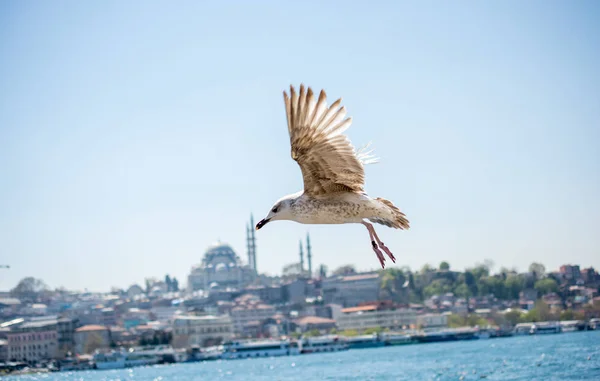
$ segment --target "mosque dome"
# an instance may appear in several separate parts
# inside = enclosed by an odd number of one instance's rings
[[[222,264],[226,267],[234,267],[239,265],[240,261],[237,255],[233,249],[229,244],[225,243],[219,241],[209,246],[204,255],[203,261],[206,267],[219,267],[215,270],[223,270],[223,266],[217,266]]]

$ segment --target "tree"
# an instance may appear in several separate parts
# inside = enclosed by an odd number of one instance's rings
[[[495,263],[493,260],[489,259],[484,259],[483,266],[487,268],[489,273],[490,272],[494,269]]]
[[[429,272],[434,271],[434,269],[430,264],[426,264],[424,265],[423,265],[420,271],[421,274],[425,274]]]
[[[439,269],[443,271],[448,271],[450,268],[450,266],[448,262],[446,261],[442,261],[439,266]]]
[[[471,269],[468,269],[467,272],[470,272],[474,277],[476,281],[482,278],[482,277],[486,277],[489,276],[490,272],[489,268],[485,265],[480,264],[475,267]]]
[[[384,331],[383,330],[381,327],[375,327],[373,328],[368,328],[364,330],[363,334],[365,335],[378,334]]]
[[[12,296],[23,301],[34,302],[38,300],[42,295],[48,291],[48,287],[42,280],[32,277],[26,277],[21,280],[17,285],[17,286],[10,291],[11,296]]]
[[[358,331],[353,329],[349,329],[351,330],[345,330],[341,332],[340,333],[341,336],[351,337],[356,336],[358,336]]]
[[[545,271],[545,267],[542,263],[533,262],[529,267],[529,272],[531,272],[536,280],[541,278],[544,277],[546,270]]]
[[[471,296],[471,293],[468,287],[465,283],[459,283],[454,290],[454,294],[460,297],[462,297],[467,298]]]
[[[558,291],[558,285],[556,281],[554,279],[550,278],[545,278],[539,280],[535,282],[534,288],[542,295]]]
[[[300,263],[293,263],[284,266],[282,271],[282,275],[285,277],[293,276],[301,274],[302,269],[301,268]]]
[[[448,316],[448,326],[451,328],[455,328],[469,326],[473,327],[478,326],[483,327],[489,325],[488,321],[480,316],[475,314],[470,314],[464,317],[457,314],[452,314]]]
[[[424,296],[429,297],[436,295],[442,295],[452,291],[452,285],[445,279],[434,279],[429,285],[424,288]]]
[[[534,308],[526,313],[523,317],[523,320],[529,322],[540,322],[552,320],[555,320],[556,317],[551,313],[547,304],[540,299],[536,303]]]
[[[307,337],[313,337],[320,336],[321,334],[319,330],[317,329],[313,329],[304,333],[304,336]]]
[[[524,280],[522,276],[516,275],[510,275],[506,278],[505,282],[505,287],[507,299],[515,300],[519,298],[519,293],[523,290],[524,286]]]
[[[573,310],[569,309],[565,310],[560,313],[560,319],[561,321],[566,320],[574,320],[574,314]]]
[[[349,265],[344,265],[340,267],[333,271],[333,275],[349,275],[356,274],[356,270],[354,266],[347,264]]]
[[[327,274],[328,268],[326,265],[322,264],[319,267],[318,273],[320,278],[322,279],[327,277]]]
[[[481,296],[492,294],[500,299],[506,299],[506,293],[504,285],[504,281],[500,277],[492,276],[490,277],[485,277],[480,279],[478,284],[479,294]]]
[[[464,281],[468,288],[469,288],[470,294],[471,296],[477,295],[478,290],[477,289],[477,284],[476,279],[473,273],[467,270],[464,274]]]
[[[96,350],[105,347],[105,344],[109,344],[104,342],[99,332],[90,332],[86,339],[85,343],[84,341],[83,351],[85,354],[89,354],[94,352]]]
[[[504,314],[504,318],[513,326],[520,322],[522,314],[519,310],[514,309]]]
[[[380,299],[390,299],[397,302],[407,303],[408,290],[404,286],[407,279],[402,270],[395,268],[390,268],[382,271],[382,274],[380,284]]]

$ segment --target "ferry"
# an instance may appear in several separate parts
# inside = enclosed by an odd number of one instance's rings
[[[351,337],[346,338],[346,340],[350,349],[358,349],[367,348],[380,347],[385,345],[384,341],[380,340],[377,334],[373,334],[371,335],[362,335]]]
[[[127,351],[123,350],[111,351],[107,353],[95,353],[93,359],[97,369],[120,369],[140,366],[153,365],[159,363],[161,357],[152,353],[144,353],[144,351],[137,351],[130,349]]]
[[[410,344],[415,342],[412,337],[411,335],[398,333],[383,333],[382,335],[382,339],[384,343],[384,345],[388,346],[393,345],[399,345]]]
[[[303,354],[315,353],[324,352],[335,352],[349,349],[348,348],[348,345],[345,339],[340,337],[336,335],[329,335],[327,336],[313,337],[305,338],[300,341],[300,353]]]
[[[234,359],[258,357],[273,357],[280,356],[297,355],[300,353],[298,341],[278,340],[266,340],[256,341],[234,340],[223,343],[223,352],[221,356],[222,359]]]
[[[532,326],[531,330],[531,334],[550,334],[561,333],[562,329],[560,324],[556,322],[546,322],[542,323],[537,323]]]
[[[194,347],[189,348],[187,352],[187,357],[185,361],[187,362],[206,361],[217,360],[221,359],[223,351],[223,346],[213,346],[205,348],[201,348],[197,346],[192,346]]]
[[[61,371],[69,371],[88,370],[94,368],[94,364],[92,360],[92,356],[86,355],[74,357],[68,357],[59,362],[59,366],[58,366]]]
[[[462,340],[471,340],[478,339],[478,336],[476,334],[477,331],[471,328],[458,328],[454,329],[442,329],[444,330],[425,332],[415,336],[416,340],[421,343],[438,342],[453,341]]]
[[[533,326],[534,328],[534,323],[520,323],[515,326],[513,333],[515,335],[527,335],[532,334]]]
[[[144,355],[157,356],[159,360],[158,362],[159,364],[172,363],[184,362],[187,357],[186,349],[176,350],[170,345],[158,345],[156,346],[142,346],[132,347],[133,351],[139,355]]]

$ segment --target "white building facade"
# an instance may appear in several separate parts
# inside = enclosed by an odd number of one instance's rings
[[[233,337],[233,324],[230,316],[226,315],[217,316],[213,315],[198,316],[190,315],[178,315],[174,318],[173,325],[173,347],[178,348],[186,348],[194,346],[204,347],[205,346],[216,345]]]
[[[378,328],[396,330],[406,328],[413,326],[417,323],[417,316],[414,310],[405,308],[391,309],[378,309],[374,306],[359,307],[343,309],[342,312],[338,317],[337,324],[339,329],[344,330],[362,330],[370,328]]]

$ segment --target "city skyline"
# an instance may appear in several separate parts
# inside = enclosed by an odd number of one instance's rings
[[[410,231],[378,230],[379,236],[398,258],[395,267],[406,265],[413,269],[447,260],[457,270],[491,259],[499,266],[525,270],[531,262],[542,262],[551,270],[566,262],[600,268],[598,216],[600,212],[600,129],[599,24],[600,4],[590,1],[571,3],[542,1],[435,5],[384,2],[374,7],[357,3],[247,4],[231,5],[183,1],[177,7],[134,1],[123,3],[77,3],[68,7],[14,2],[0,4],[0,204],[0,266],[0,290],[9,290],[27,275],[42,279],[53,288],[106,290],[169,274],[183,280],[213,241],[225,241],[246,261],[244,228],[251,212],[258,221],[279,196],[302,188],[301,172],[291,156],[281,92],[291,84],[327,90],[330,103],[341,96],[353,123],[347,134],[357,148],[371,141],[381,163],[366,166],[368,194],[393,200],[412,222]],[[256,232],[256,268],[272,275],[298,259],[298,240],[311,235],[313,270],[323,263],[331,269],[350,263],[362,270],[379,268],[362,226],[308,226],[283,221]]]

